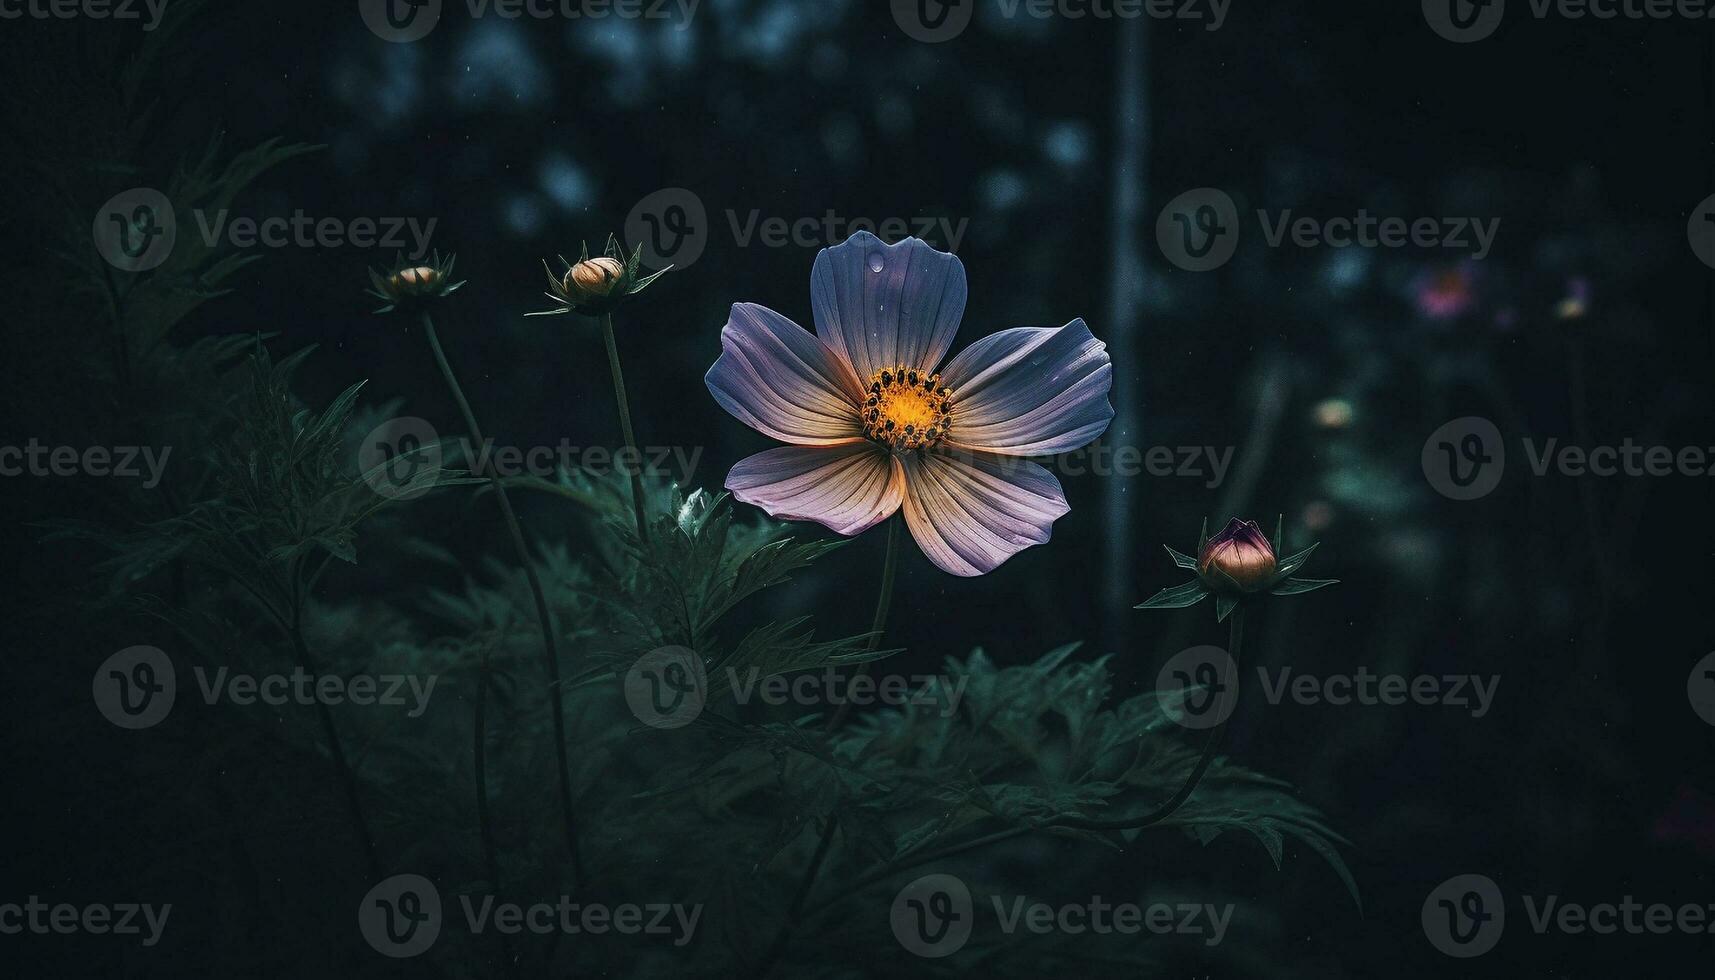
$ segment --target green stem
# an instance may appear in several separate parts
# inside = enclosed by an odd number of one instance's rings
[[[1245,605],[1241,604],[1230,615],[1229,657],[1232,674],[1223,678],[1222,703],[1219,713],[1224,718],[1209,733],[1196,766],[1178,792],[1164,804],[1144,816],[1103,821],[1069,817],[1061,817],[1036,826],[1020,826],[1008,828],[952,845],[907,856],[861,877],[843,890],[842,894],[816,906],[811,913],[818,913],[872,885],[886,880],[900,871],[1043,830],[1059,827],[1106,831],[1140,829],[1161,823],[1178,810],[1189,798],[1208,770],[1231,715],[1231,699],[1236,698],[1236,674],[1244,632]]]
[[[787,948],[793,931],[803,916],[804,908],[814,883],[827,856],[838,825],[838,816],[830,815],[826,820],[819,841],[791,902],[787,916],[764,957],[761,966],[752,974],[761,980],[769,975]]]
[[[481,654],[474,711],[473,765],[477,798],[476,802],[480,836],[491,894],[498,896],[503,893],[490,811],[488,782],[486,774],[486,704],[490,681],[489,649],[484,645]],[[509,939],[497,932],[498,947],[510,977],[517,977],[516,959]]]
[[[565,835],[575,879],[582,881],[583,871],[574,818],[559,664],[550,611],[521,529],[503,483],[496,472],[491,469],[488,475],[506,526],[531,591],[541,632],[556,750],[557,768]],[[425,312],[422,319],[425,335],[444,378],[460,410],[474,445],[480,448],[486,444],[476,419],[440,343],[431,317]]]
[[[616,341],[611,314],[602,314],[600,318],[620,420],[622,437],[632,464],[629,473],[636,521],[640,540],[647,544],[648,534],[644,500],[644,491],[641,477],[642,459],[636,445],[623,374]]]
[[[873,654],[878,648],[888,620],[896,573],[900,517],[897,512],[888,521],[888,535],[877,602],[873,618],[867,652]],[[847,700],[840,705],[829,719],[824,732],[831,733],[840,727],[851,708],[851,701]],[[866,676],[871,662],[867,661],[859,666],[856,677]]]
[[[1232,702],[1237,696],[1237,677],[1228,675],[1222,681],[1222,702],[1217,714],[1221,720],[1207,735],[1201,755],[1193,771],[1177,793],[1164,804],[1143,817],[1097,820],[1069,817],[1058,818],[1051,823],[1055,826],[1101,831],[1138,829],[1160,823],[1178,810],[1190,797],[1208,770],[1223,736],[1234,706]],[[1230,634],[1227,668],[1235,675],[1244,631],[1245,605],[1241,603],[1234,607],[1229,618]]]
[[[482,650],[474,712],[473,764],[477,795],[477,812],[480,836],[490,887],[496,895],[501,891],[497,855],[490,814],[488,784],[486,776],[486,702],[489,685],[489,665],[488,648]]]
[[[373,880],[379,880],[382,876],[373,836],[362,809],[358,784],[349,763],[329,706],[325,699],[317,698],[316,703],[319,717],[335,765],[341,779],[349,810]],[[288,631],[300,666],[319,684],[321,672],[318,664],[309,651],[303,632],[300,613],[295,610]]]

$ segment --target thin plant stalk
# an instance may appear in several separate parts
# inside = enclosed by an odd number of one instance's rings
[[[1046,829],[1057,827],[1107,831],[1141,829],[1161,823],[1173,815],[1190,797],[1207,772],[1219,746],[1233,707],[1231,700],[1236,697],[1236,674],[1244,633],[1245,606],[1241,603],[1230,614],[1229,665],[1231,672],[1223,678],[1222,704],[1219,710],[1223,720],[1209,732],[1196,766],[1178,791],[1166,802],[1144,816],[1106,820],[1060,817],[1039,825],[1008,828],[962,842],[908,856],[867,874],[844,888],[841,894],[816,905],[810,914],[823,912],[848,897],[901,871]]]
[[[574,817],[559,662],[550,610],[521,529],[503,482],[491,467],[488,475],[508,532],[531,591],[541,632],[556,752],[557,770],[565,836],[575,879],[582,882],[583,870]],[[424,331],[436,361],[459,408],[474,445],[486,445],[478,423],[439,341],[432,318],[425,312],[421,318]]]
[[[896,573],[899,533],[900,515],[896,512],[888,521],[888,535],[879,591],[866,652],[872,654],[877,650],[888,620]],[[825,732],[831,733],[840,727],[851,708],[850,699],[842,702],[828,720]],[[862,677],[867,675],[871,663],[867,661],[860,665],[855,676]]]
[[[358,784],[349,763],[329,706],[325,699],[317,698],[316,702],[319,718],[341,781],[356,832],[367,862],[372,880],[378,880],[383,876],[373,836],[362,808]],[[288,631],[300,666],[313,678],[321,678],[320,666],[310,652],[303,633],[301,611],[295,608]]]
[[[830,815],[826,820],[816,848],[795,892],[786,917],[754,975],[761,980],[765,980],[784,954],[793,933],[803,915],[806,903],[819,873],[829,852],[838,824],[838,816]]]
[[[635,517],[640,540],[647,544],[648,536],[643,483],[641,478],[642,457],[638,450],[634,434],[626,389],[611,314],[603,313],[600,319],[617,405],[623,441],[632,465],[628,468],[629,472]]]
[[[490,887],[498,895],[501,890],[497,854],[490,813],[488,783],[486,776],[486,705],[489,686],[489,651],[485,646],[481,654],[474,710],[473,764],[476,789],[476,801],[479,830]]]
[[[1221,742],[1233,709],[1232,701],[1236,698],[1236,679],[1237,664],[1243,639],[1245,608],[1241,602],[1229,615],[1230,633],[1227,667],[1230,673],[1222,680],[1222,703],[1218,711],[1221,721],[1210,730],[1197,764],[1189,777],[1174,796],[1155,810],[1141,818],[1121,818],[1110,820],[1098,820],[1064,817],[1052,821],[1053,825],[1090,830],[1126,830],[1151,826],[1168,818],[1188,800],[1206,773]]]
[[[496,897],[503,893],[490,811],[488,784],[486,773],[486,708],[490,679],[489,649],[485,645],[481,652],[474,712],[473,762],[479,830],[490,890]],[[501,954],[505,960],[508,976],[517,976],[517,964],[510,940],[497,932]]]

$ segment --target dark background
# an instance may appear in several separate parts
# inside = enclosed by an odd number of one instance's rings
[[[1519,2],[1495,37],[1467,46],[1441,40],[1411,3],[1234,4],[1219,32],[1195,23],[998,19],[986,3],[964,36],[933,46],[903,37],[884,3],[704,0],[690,23],[469,20],[458,3],[426,40],[387,45],[365,29],[352,4],[226,5],[202,15],[168,64],[136,174],[90,178],[83,215],[124,187],[158,183],[218,130],[232,150],[275,137],[326,146],[263,175],[234,213],[434,217],[434,247],[457,253],[463,287],[441,328],[488,426],[511,445],[611,445],[616,423],[599,334],[577,317],[541,318],[541,260],[622,233],[633,204],[663,187],[690,188],[712,221],[706,252],[626,307],[618,323],[641,443],[702,448],[691,483],[717,489],[731,463],[769,443],[717,408],[702,384],[730,303],[757,301],[808,325],[811,247],[739,246],[725,215],[962,218],[971,299],[955,351],[991,330],[1083,318],[1116,349],[1115,400],[1132,414],[1132,445],[1235,447],[1233,470],[1220,488],[1182,477],[1065,477],[1072,508],[1053,538],[978,580],[951,579],[906,549],[888,637],[919,670],[979,645],[1004,664],[1080,639],[1141,691],[1172,652],[1224,636],[1208,609],[1139,613],[1128,607],[1181,579],[1159,547],[1192,548],[1202,518],[1285,516],[1291,543],[1322,542],[1310,572],[1344,584],[1264,610],[1253,623],[1253,661],[1316,674],[1357,671],[1500,675],[1498,705],[1483,719],[1449,707],[1272,706],[1250,690],[1227,742],[1235,760],[1289,781],[1349,837],[1362,914],[1316,857],[1290,849],[1280,872],[1257,847],[1226,840],[1083,869],[1094,883],[1169,871],[1206,878],[1279,914],[1278,933],[1233,936],[1271,976],[1663,975],[1707,967],[1709,937],[1534,936],[1515,896],[1555,894],[1574,902],[1715,903],[1715,793],[1709,729],[1687,704],[1686,674],[1709,650],[1710,479],[1532,476],[1518,440],[1710,446],[1710,272],[1686,245],[1686,219],[1711,191],[1711,28],[1705,23],[1535,20]],[[76,557],[41,541],[31,522],[89,515],[98,481],[8,479],[7,798],[14,826],[1,897],[128,894],[129,856],[198,825],[158,811],[174,786],[125,777],[136,750],[88,708],[88,674],[111,650],[141,640],[68,612],[67,598],[90,585]],[[366,398],[457,428],[425,348],[407,319],[373,317],[363,272],[390,253],[274,248],[178,329],[180,338],[262,330],[283,350],[321,345],[297,385],[312,405],[367,377]],[[0,305],[9,334],[8,440],[74,441],[96,392],[33,356],[35,338],[89,330],[87,307],[29,292],[29,280],[54,259],[39,249],[29,143],[18,141],[7,187],[10,279],[32,301]],[[1433,250],[1265,248],[1251,216],[1260,208],[1311,214],[1500,217],[1495,252],[1473,267]],[[1513,902],[1503,945],[1473,966],[1442,958],[1424,939],[1418,910],[1431,888],[1464,872],[1492,876]],[[1196,186],[1226,189],[1248,222],[1235,260],[1212,274],[1181,273],[1154,246],[1154,219],[1167,200]],[[872,533],[758,605],[757,618],[814,608],[829,632],[866,629],[882,541]],[[1464,414],[1494,419],[1511,455],[1499,490],[1466,504],[1436,494],[1418,465],[1429,432]],[[79,60],[128,44],[125,24],[28,20],[0,22],[11,78],[76,90]],[[489,541],[469,503],[449,496],[421,505],[456,552],[482,554]],[[1466,309],[1438,318],[1420,307],[1425,282],[1468,276]],[[411,587],[398,561],[329,585],[387,596]],[[1122,173],[1118,118],[1142,121],[1141,168]],[[526,523],[550,539],[570,520],[543,499],[527,501]],[[117,973],[153,970],[84,936],[90,961]],[[173,888],[188,889],[217,854],[194,845]],[[0,957],[38,955],[43,939],[5,936]],[[1125,85],[1118,69],[1128,42],[1143,65],[1142,85]],[[29,86],[4,94],[13,118],[30,117]],[[1122,184],[1141,194],[1138,221],[1123,221]],[[1343,425],[1318,420],[1330,398],[1351,408]],[[1579,287],[1590,297],[1577,317],[1556,310]],[[193,976],[197,950],[179,948],[174,961]]]

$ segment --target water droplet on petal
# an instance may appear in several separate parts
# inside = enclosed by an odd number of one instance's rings
[[[869,259],[869,267],[873,273],[879,273],[883,271],[884,263],[882,255],[878,252],[872,253]]]

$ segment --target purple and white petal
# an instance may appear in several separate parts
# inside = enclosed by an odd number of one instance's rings
[[[742,460],[729,471],[726,486],[739,500],[760,507],[776,519],[815,521],[840,534],[849,536],[858,534],[892,515],[901,506],[905,491],[905,473],[897,461],[874,443],[864,442],[833,447],[788,446],[772,449]]]
[[[1081,318],[1059,328],[1013,328],[984,337],[959,354],[943,372],[943,383],[953,389],[953,424],[949,439],[959,447],[1016,456],[1051,455],[1084,447],[1105,432],[1115,413],[1108,399],[1113,368],[1103,342],[1095,338]]]
[[[967,298],[967,281],[962,263],[956,256],[936,250],[916,237],[889,246],[872,234],[859,231],[841,245],[821,250],[812,270],[812,301],[817,333],[836,352],[843,356],[864,383],[877,371],[904,365],[930,374],[946,355],[963,315]]]
[[[735,304],[722,334],[722,353],[706,375],[705,383],[717,402],[734,416],[761,433],[787,443],[810,446],[836,445],[863,438],[857,409],[864,392],[850,368],[815,335],[777,313],[757,304]]]
[[[987,573],[1024,548],[1049,541],[1052,523],[1070,510],[1058,480],[1044,468],[1026,460],[975,453],[926,453],[905,457],[906,495],[903,514],[916,542],[935,565],[950,574],[969,577]]]

